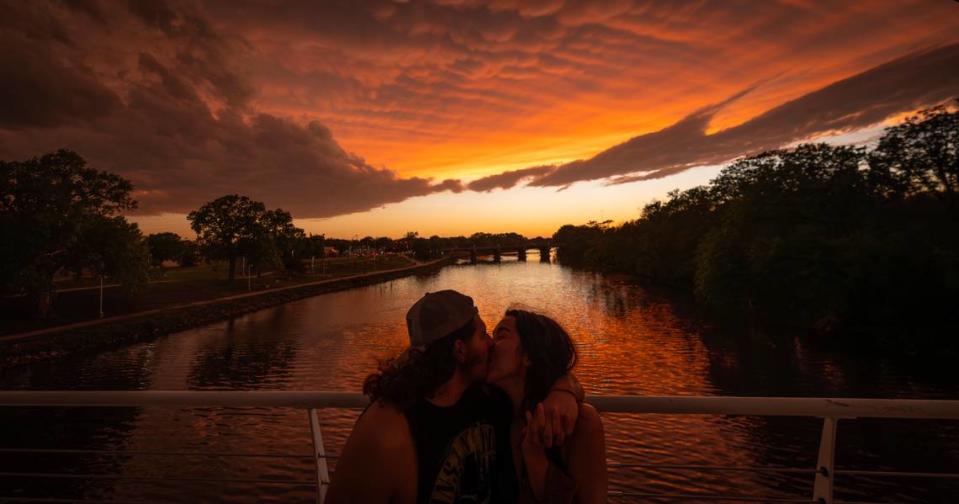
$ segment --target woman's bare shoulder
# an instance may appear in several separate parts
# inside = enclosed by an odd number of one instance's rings
[[[566,462],[570,460],[571,452],[582,452],[598,446],[605,446],[605,437],[602,419],[595,407],[586,403],[582,403],[579,407],[579,414],[572,434],[563,445],[561,453]]]
[[[602,434],[603,430],[603,426],[602,419],[597,409],[593,406],[587,403],[581,403],[579,407],[579,415],[575,429],[574,434],[579,431],[596,433],[595,432]]]

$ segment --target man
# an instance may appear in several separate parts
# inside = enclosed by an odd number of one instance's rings
[[[425,294],[406,314],[411,347],[365,380],[364,392],[371,397],[372,404],[359,418],[336,465],[334,477],[327,494],[326,503],[485,503],[514,501],[518,489],[510,442],[511,404],[502,392],[484,385],[493,343],[471,298],[453,290]],[[544,443],[562,442],[562,438],[572,432],[582,392],[571,378],[560,379],[544,403],[548,414],[537,424],[529,427],[542,433]]]

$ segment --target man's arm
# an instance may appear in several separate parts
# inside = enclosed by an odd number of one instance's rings
[[[405,417],[396,409],[381,403],[374,403],[358,419],[336,464],[334,474],[326,496],[325,504],[360,503],[414,503],[416,498],[417,466],[415,450]]]
[[[573,374],[570,373],[559,378],[551,387],[551,391],[542,403],[545,415],[541,421],[538,416],[534,416],[534,421],[531,427],[534,432],[540,432],[543,446],[548,447],[562,445],[567,435],[571,435],[575,427],[579,412],[579,406],[585,398],[585,391]]]
[[[577,402],[580,403],[585,400],[585,391],[578,380],[572,372],[559,378],[551,387],[551,392],[556,391],[561,391],[572,394]]]

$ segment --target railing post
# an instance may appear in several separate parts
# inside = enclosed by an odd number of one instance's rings
[[[828,417],[824,419],[818,456],[817,465],[817,470],[814,483],[813,500],[823,504],[833,504],[835,464],[835,443],[838,418]]]
[[[327,486],[330,482],[326,454],[322,437],[321,428],[318,418],[316,408],[308,410],[313,443],[314,459],[316,467],[317,491],[317,504],[323,504],[325,498]]]

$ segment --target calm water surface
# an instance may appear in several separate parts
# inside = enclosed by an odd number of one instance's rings
[[[126,348],[15,369],[0,378],[3,389],[220,390],[357,390],[378,360],[400,351],[406,342],[404,313],[423,293],[452,287],[472,295],[490,327],[510,304],[519,303],[551,315],[563,323],[578,342],[580,360],[575,372],[591,394],[677,395],[835,396],[959,399],[959,379],[917,379],[873,358],[830,355],[795,342],[774,344],[762,338],[710,333],[669,301],[631,284],[534,260],[528,263],[448,267],[437,273],[311,298]],[[280,409],[30,409],[13,412],[0,409],[0,448],[61,448],[138,451],[142,454],[0,454],[0,471],[121,474],[139,480],[0,478],[0,501],[15,496],[173,502],[291,502],[312,500],[313,482],[309,426],[304,412]],[[629,465],[642,464],[767,465],[812,468],[815,462],[821,424],[817,420],[698,416],[606,414],[605,420],[612,489],[630,492],[711,493],[774,497],[809,498],[812,475],[739,472],[653,470]],[[849,420],[840,423],[838,464],[843,468],[959,472],[959,429],[957,423]],[[888,502],[959,502],[959,484],[921,480],[881,480],[849,476],[836,479],[843,499]],[[327,450],[338,454],[358,412],[332,409],[321,413]],[[283,480],[282,484],[218,483],[203,480],[217,478]],[[158,455],[150,451],[202,451],[212,456]],[[217,454],[233,453],[284,454],[290,457],[225,457]],[[196,478],[189,482],[173,482],[170,477]]]

